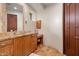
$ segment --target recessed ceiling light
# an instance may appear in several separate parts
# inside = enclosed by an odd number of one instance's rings
[[[15,11],[17,8],[18,7],[14,7]]]

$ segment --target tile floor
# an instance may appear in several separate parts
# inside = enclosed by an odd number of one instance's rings
[[[52,48],[42,45],[40,45],[34,53],[35,54],[42,56],[63,56],[65,55],[59,52],[59,51],[54,48]]]

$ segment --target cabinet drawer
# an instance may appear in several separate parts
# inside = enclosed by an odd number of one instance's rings
[[[6,41],[1,41],[0,43],[0,47],[3,47],[7,45],[12,44],[12,40],[4,40]]]
[[[13,45],[7,45],[7,46],[0,48],[0,56],[12,56],[13,54]]]

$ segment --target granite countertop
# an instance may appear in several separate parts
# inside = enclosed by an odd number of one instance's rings
[[[0,33],[0,41],[7,40],[7,39],[19,37],[31,34],[34,34],[34,32],[28,32],[26,33],[22,33],[16,34],[18,33],[14,34],[10,33],[6,35],[6,34],[1,35]]]

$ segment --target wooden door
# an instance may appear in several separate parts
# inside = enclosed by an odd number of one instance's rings
[[[31,39],[30,35],[26,35],[28,36],[23,36],[23,55],[29,55],[31,53],[30,48],[30,39]]]
[[[68,55],[76,55],[76,45],[75,32],[75,20],[76,22],[75,15],[75,4],[65,4],[65,43],[64,41],[65,45],[65,54]]]
[[[36,34],[31,34],[30,45],[30,51],[33,52],[34,52],[37,47],[37,41]]]
[[[14,31],[17,30],[17,15],[9,14],[7,14],[7,30],[8,32],[12,30]]]
[[[64,14],[65,18],[64,16],[65,23],[64,21],[65,25],[64,23],[65,26],[64,27],[65,35],[64,38],[65,36],[64,41],[64,53],[67,55],[79,55],[79,50],[78,52],[79,48],[79,4],[72,3],[68,4],[70,3],[66,4],[64,4]]]
[[[28,55],[32,53],[34,50],[35,52],[35,50],[37,47],[37,42],[36,35],[35,34],[31,34],[31,35],[24,36],[23,39],[24,37],[23,42],[23,55]]]
[[[22,56],[23,55],[22,51],[23,53],[22,49],[23,51],[23,38],[22,37],[18,37],[14,39],[14,56]]]
[[[76,32],[76,37],[75,35],[76,41],[76,52],[77,54],[75,55],[79,55],[79,4],[77,2],[76,7],[76,26],[75,24]]]

